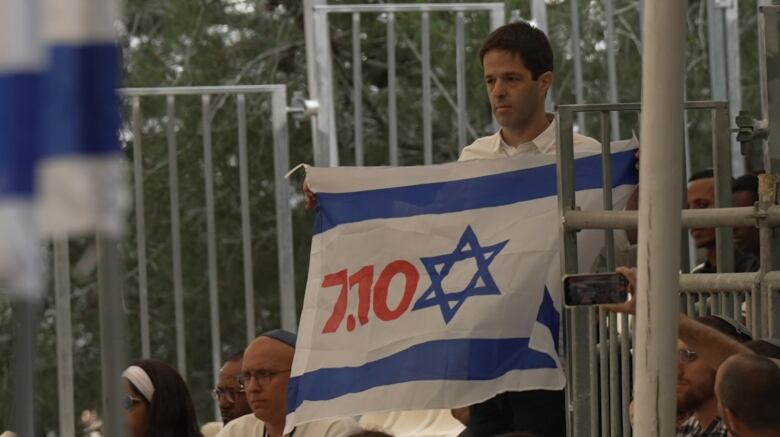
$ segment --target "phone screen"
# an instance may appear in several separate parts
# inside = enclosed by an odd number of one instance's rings
[[[575,274],[565,276],[563,280],[565,304],[570,306],[585,305],[593,305],[625,302],[628,298],[628,283],[623,275],[616,273],[605,273],[603,274]]]

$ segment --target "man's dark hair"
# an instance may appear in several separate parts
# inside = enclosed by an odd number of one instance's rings
[[[758,201],[758,176],[751,174],[746,174],[734,180],[732,187],[732,193],[743,192],[743,191],[750,192],[753,196],[753,202]]]
[[[132,364],[142,368],[148,375],[154,388],[154,393],[147,418],[147,424],[146,437],[169,437],[173,436],[190,437],[202,437],[198,427],[195,411],[190,393],[186,384],[177,371],[170,366],[160,361],[152,359],[138,361]],[[131,384],[132,390],[137,390]]]
[[[738,322],[726,317],[714,315],[697,317],[696,321],[717,330],[722,333],[741,343],[745,343],[752,340],[752,335],[746,327]]]
[[[527,69],[531,71],[533,80],[537,80],[544,72],[553,72],[553,52],[549,40],[543,31],[524,21],[517,21],[500,27],[490,33],[483,43],[479,53],[480,59],[483,63],[485,55],[492,50],[506,51],[519,56]]]
[[[718,394],[721,404],[730,411],[751,430],[758,431],[780,430],[780,414],[778,414],[778,405],[780,405],[780,367],[768,358],[753,354],[741,354],[731,358],[722,366]]]
[[[780,359],[780,341],[771,339],[761,339],[757,340],[753,340],[744,344],[749,348],[757,354],[767,357],[776,359]]]
[[[709,168],[710,169],[706,169],[696,172],[689,177],[688,181],[689,183],[697,180],[709,178],[714,178],[714,173],[713,169]]]

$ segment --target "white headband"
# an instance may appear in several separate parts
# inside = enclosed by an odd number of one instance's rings
[[[147,373],[139,366],[134,365],[129,367],[123,372],[121,376],[129,380],[135,388],[139,390],[146,400],[151,404],[155,389]]]

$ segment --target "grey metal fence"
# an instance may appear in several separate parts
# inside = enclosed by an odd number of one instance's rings
[[[729,317],[749,327],[756,337],[763,338],[778,336],[780,273],[776,259],[780,247],[773,238],[773,228],[780,227],[780,209],[775,195],[779,177],[771,174],[760,176],[759,200],[754,207],[730,208],[733,153],[729,105],[726,101],[686,102],[686,110],[709,111],[711,115],[713,167],[715,174],[716,209],[682,211],[682,230],[698,227],[716,227],[718,274],[682,274],[680,279],[681,309],[692,316],[715,314]],[[562,353],[569,378],[567,397],[570,411],[568,435],[629,436],[628,406],[631,396],[632,317],[626,315],[604,314],[595,308],[566,308],[564,315],[565,349]],[[640,111],[640,104],[597,104],[592,105],[565,105],[558,108],[558,140],[559,199],[563,248],[562,270],[568,274],[580,271],[577,260],[577,231],[587,229],[604,229],[607,253],[607,269],[615,269],[613,231],[617,229],[637,229],[637,211],[612,211],[611,189],[604,192],[604,211],[577,211],[573,185],[573,127],[576,114],[590,112],[600,113],[605,187],[611,179],[609,154],[610,112]],[[765,170],[776,174],[780,143],[780,82],[776,79],[780,62],[780,6],[762,6],[760,10],[763,119],[756,121],[755,127],[764,138]],[[733,273],[734,265],[732,228],[756,225],[760,231],[760,269],[754,273]],[[687,260],[691,246],[683,243],[681,260]]]
[[[467,145],[469,134],[472,138],[477,136],[467,117],[465,58],[465,27],[464,14],[472,12],[485,12],[490,14],[490,29],[494,29],[505,23],[504,3],[438,3],[431,4],[330,5],[314,5],[312,13],[314,42],[316,49],[313,54],[316,62],[309,68],[310,78],[310,95],[320,101],[316,132],[313,136],[315,164],[319,166],[337,166],[339,151],[336,133],[336,115],[334,107],[334,90],[333,57],[330,43],[329,16],[335,14],[352,14],[352,46],[355,160],[357,165],[362,165],[364,161],[363,113],[362,109],[363,83],[361,72],[362,55],[360,33],[362,16],[366,14],[385,14],[386,20],[387,54],[388,127],[389,165],[398,165],[398,123],[396,63],[396,47],[398,43],[396,31],[396,14],[419,14],[421,22],[421,34],[420,60],[422,72],[422,106],[424,163],[432,163],[432,84],[443,92],[443,87],[432,71],[430,43],[430,14],[435,13],[455,13],[456,77],[456,97],[447,99],[457,112],[457,134],[459,150]]]
[[[236,148],[240,190],[241,261],[243,265],[243,291],[247,342],[256,336],[258,326],[254,301],[256,292],[252,254],[252,224],[250,218],[250,182],[254,180],[248,170],[249,152],[260,143],[247,138],[247,100],[255,97],[270,100],[270,124],[272,128],[272,150],[265,155],[273,158],[273,175],[260,175],[274,180],[275,200],[275,227],[277,254],[281,327],[295,331],[297,324],[293,262],[293,234],[291,216],[291,190],[284,176],[289,169],[288,111],[286,87],[282,85],[134,88],[122,89],[118,91],[131,108],[130,130],[125,135],[125,147],[132,148],[133,187],[135,202],[135,241],[126,241],[122,246],[135,248],[135,259],[128,259],[128,273],[134,275],[138,290],[138,312],[142,358],[150,358],[152,348],[149,305],[150,295],[168,294],[168,290],[149,290],[147,267],[151,261],[147,255],[147,229],[145,207],[157,203],[158,199],[145,199],[144,178],[144,118],[140,103],[145,99],[165,99],[165,116],[157,119],[165,121],[159,126],[164,130],[167,155],[168,185],[170,217],[172,296],[174,312],[176,362],[179,371],[186,378],[187,360],[184,298],[189,291],[184,284],[182,261],[182,243],[190,236],[183,235],[181,223],[180,188],[184,175],[179,173],[178,162],[180,149],[177,144],[178,131],[176,100],[189,96],[200,99],[201,117],[199,128],[202,145],[202,172],[205,195],[203,209],[207,247],[207,268],[203,273],[203,280],[208,282],[209,327],[211,342],[211,369],[215,383],[222,360],[219,295],[230,290],[220,291],[215,206],[217,201],[214,190],[214,158],[212,154],[212,118],[216,106],[234,100],[238,132]],[[73,358],[74,342],[71,326],[71,264],[68,241],[55,241],[53,245],[53,269],[57,322],[57,356],[60,435],[75,436],[74,412],[74,371]],[[117,277],[130,278],[115,271]]]

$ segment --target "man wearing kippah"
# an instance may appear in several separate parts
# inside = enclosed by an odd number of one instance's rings
[[[287,434],[283,434],[286,415],[287,388],[295,349],[296,334],[283,330],[275,330],[260,335],[245,349],[239,382],[245,391],[252,413],[231,421],[217,436],[222,437],[244,436],[251,437],[345,437],[361,430],[358,425],[352,418],[340,418],[321,420],[300,425]]]

